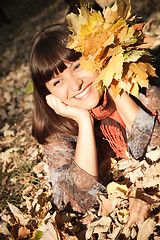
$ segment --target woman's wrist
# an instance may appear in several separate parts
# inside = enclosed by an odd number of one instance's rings
[[[79,127],[80,129],[80,127],[85,128],[87,127],[85,126],[92,126],[93,128],[94,124],[94,120],[90,113],[86,110],[86,113],[84,114],[80,114],[80,117],[79,115],[76,121]]]

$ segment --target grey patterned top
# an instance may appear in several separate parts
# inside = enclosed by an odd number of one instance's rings
[[[95,180],[94,178],[84,171],[74,162],[75,148],[77,137],[70,137],[59,135],[55,135],[50,138],[48,144],[44,146],[44,151],[49,165],[54,192],[54,202],[59,209],[63,209],[67,204],[72,206],[74,210],[85,212],[88,208],[97,203],[97,192],[105,192],[107,183],[109,179],[108,171],[109,167],[109,159],[111,152],[109,153],[107,141],[103,140],[97,143],[97,151],[102,153],[102,147],[106,154],[99,154],[99,179],[102,179],[101,183]],[[160,145],[160,125],[157,119],[158,115],[160,112],[160,89],[158,88],[149,86],[146,95],[140,94],[141,106],[131,128],[131,132],[126,131],[128,147],[129,153],[136,159],[140,159],[144,156],[146,152]],[[156,110],[156,116],[151,115]]]

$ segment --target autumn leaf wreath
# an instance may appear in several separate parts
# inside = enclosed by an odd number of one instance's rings
[[[148,61],[152,58],[147,50],[146,51],[147,41],[143,31],[144,23],[137,23],[138,17],[131,15],[131,7],[130,0],[117,0],[112,7],[108,7],[101,12],[91,9],[91,11],[85,3],[81,3],[81,7],[79,10],[79,14],[70,13],[66,17],[71,34],[69,35],[67,47],[82,53],[82,56],[80,60],[81,67],[86,70],[93,71],[91,72],[99,71],[99,76],[93,84],[99,88],[106,89],[111,88],[115,97],[123,90],[138,98],[139,86],[148,88],[148,76],[156,76],[155,70]]]

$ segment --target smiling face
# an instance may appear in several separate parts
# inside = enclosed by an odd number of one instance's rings
[[[56,75],[49,81],[46,84],[47,89],[64,103],[67,105],[71,106],[75,106],[84,109],[89,110],[95,107],[96,107],[99,102],[102,95],[102,91],[92,86],[92,85],[94,81],[98,76],[96,73],[92,74],[92,72],[88,71],[85,70],[80,67],[80,62],[79,60],[74,62],[65,63],[67,67],[63,72]]]

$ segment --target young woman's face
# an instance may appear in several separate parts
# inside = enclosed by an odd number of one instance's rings
[[[93,108],[96,107],[99,102],[102,95],[102,91],[92,86],[93,81],[99,76],[96,73],[92,74],[92,72],[84,70],[80,67],[80,62],[79,60],[75,62],[73,62],[65,63],[67,67],[62,73],[60,73],[52,78],[51,80],[46,83],[46,86],[50,92],[60,99],[61,101],[67,105],[71,106],[75,106],[83,109],[87,109],[88,110]]]

